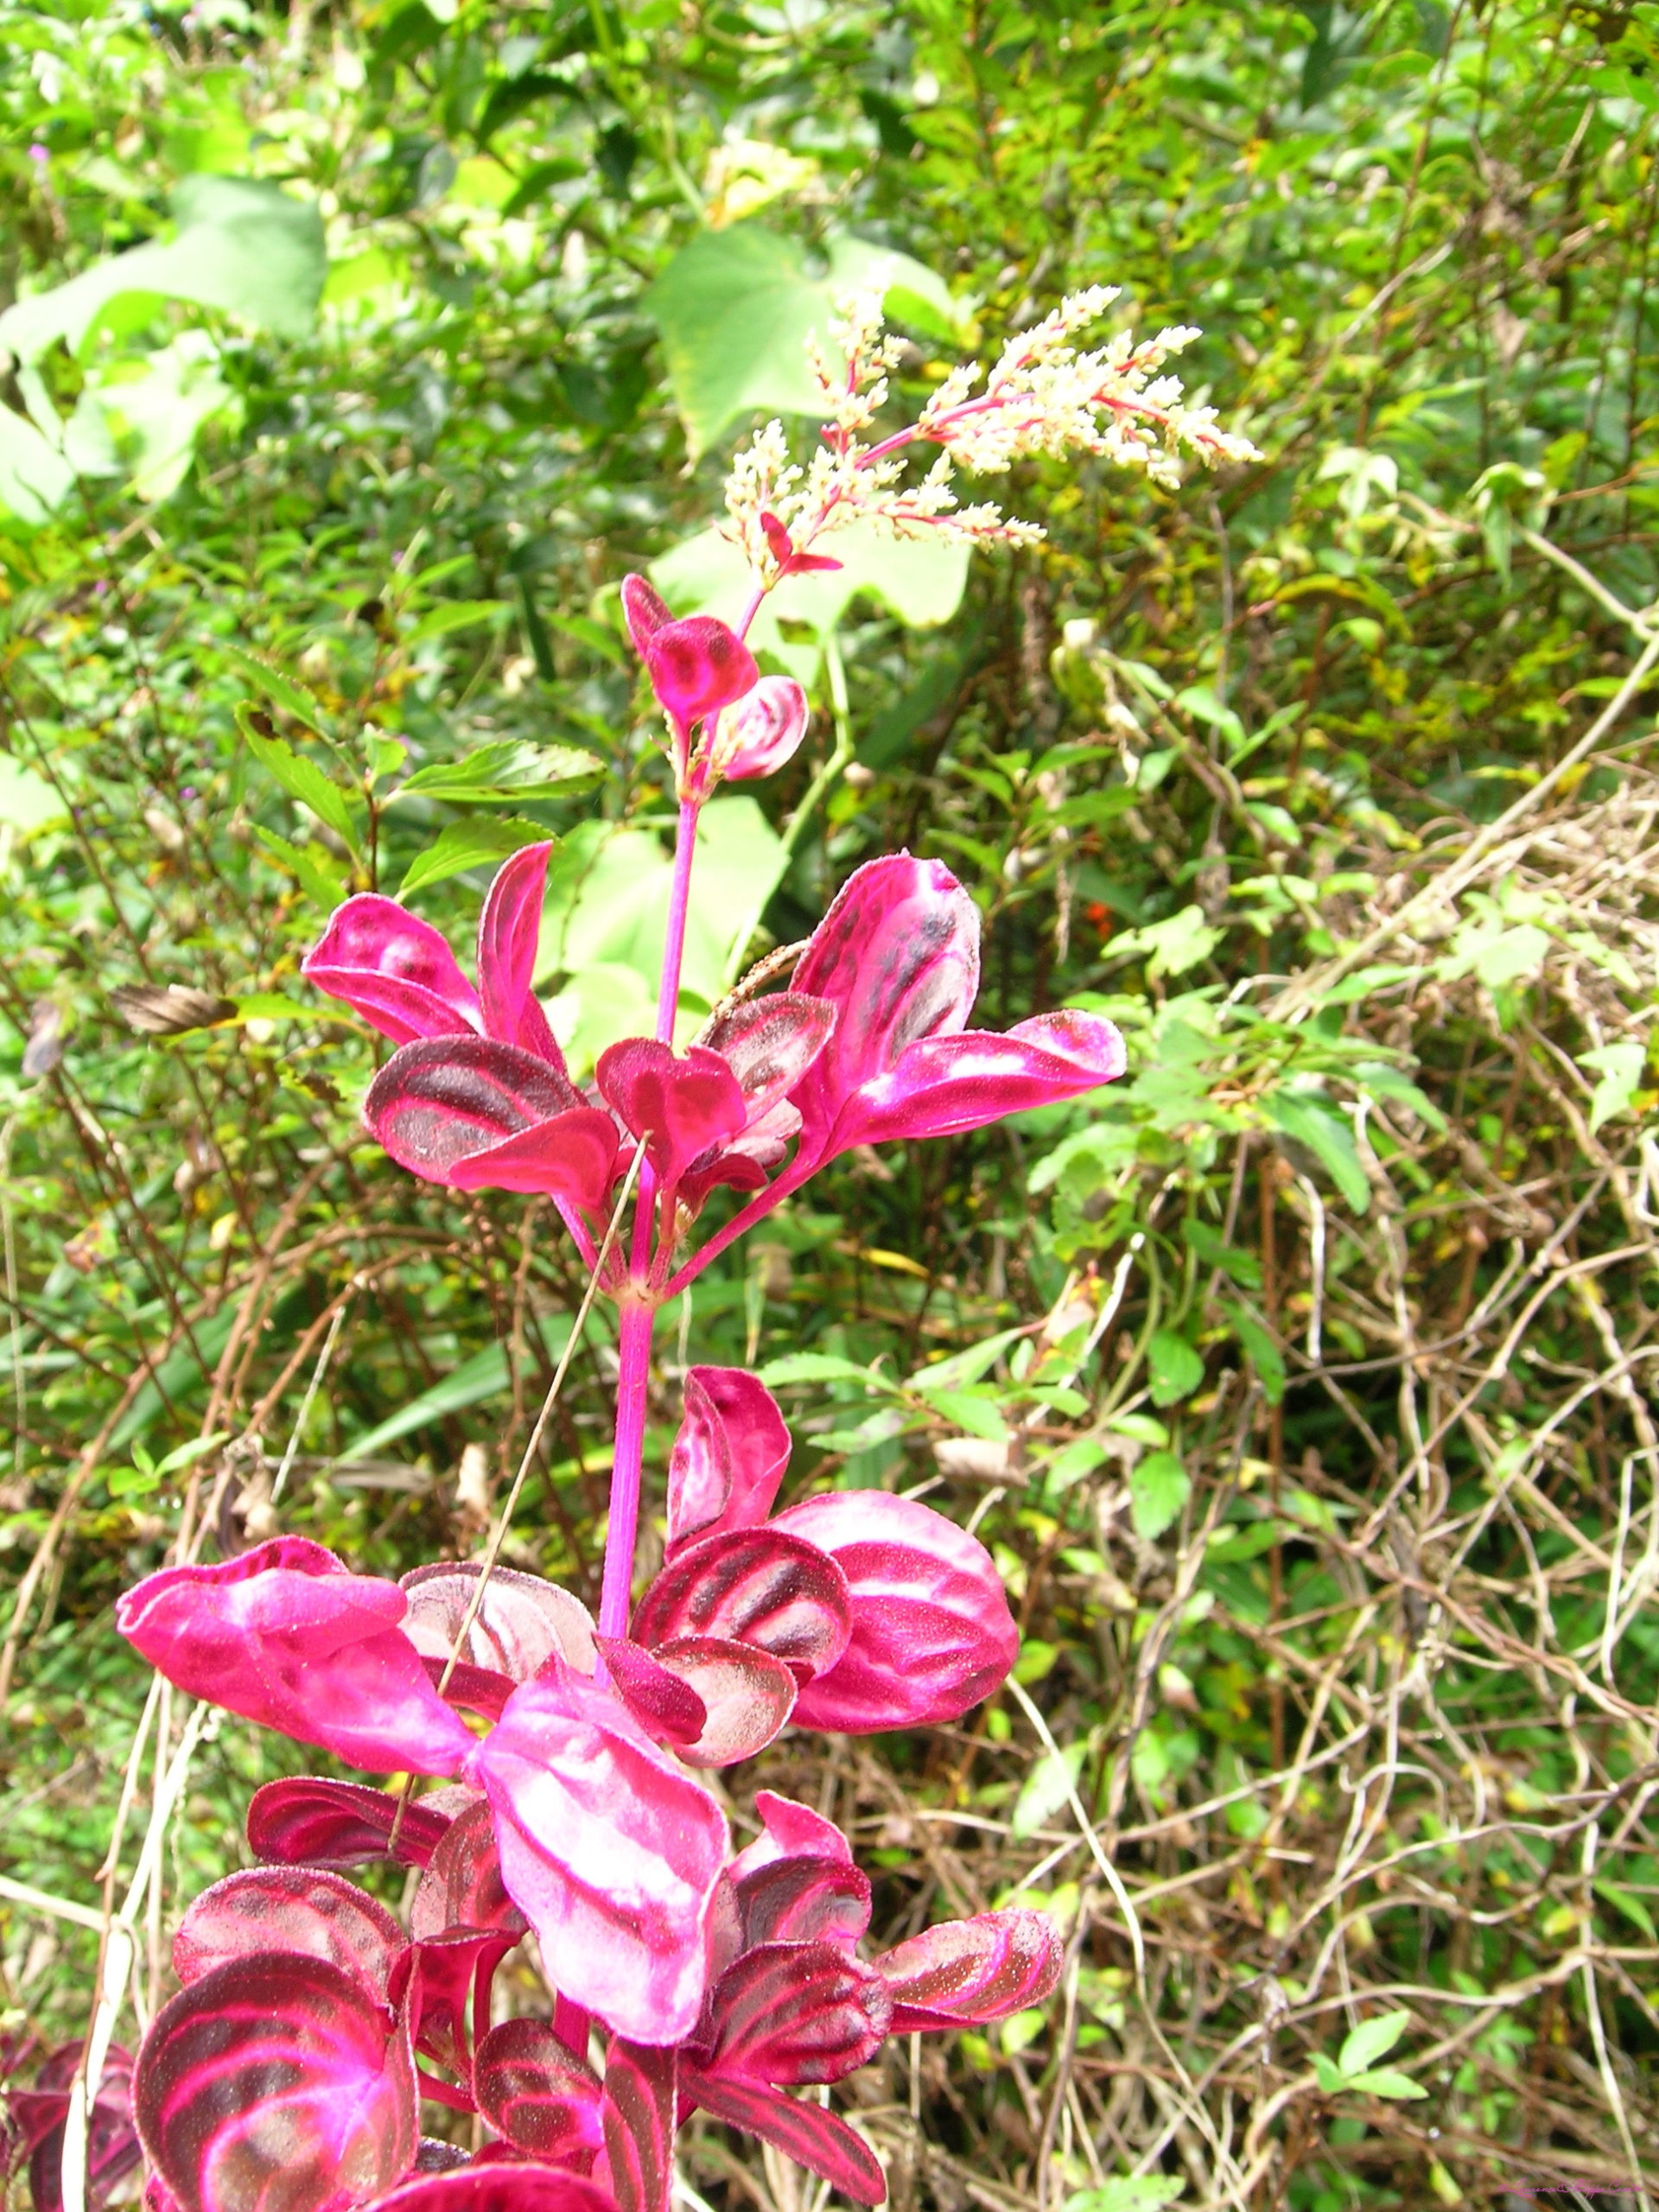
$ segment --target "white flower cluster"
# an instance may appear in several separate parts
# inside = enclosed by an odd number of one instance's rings
[[[883,330],[879,294],[853,299],[831,332],[845,366],[812,346],[811,361],[827,403],[823,445],[804,468],[791,461],[783,424],[771,422],[737,454],[725,489],[728,530],[767,590],[836,526],[861,517],[905,537],[939,530],[976,540],[1027,544],[1042,537],[1040,527],[1006,518],[994,504],[960,506],[952,483],[957,463],[979,475],[1003,472],[1021,456],[1085,451],[1173,484],[1182,446],[1211,462],[1257,458],[1250,442],[1219,428],[1213,408],[1184,405],[1179,378],[1156,373],[1198,333],[1175,326],[1138,345],[1122,333],[1096,352],[1077,353],[1071,340],[1118,297],[1116,289],[1095,286],[1069,297],[1039,323],[1010,340],[981,390],[978,364],[953,369],[930,398],[916,424],[874,444],[868,442],[903,346]],[[942,448],[925,478],[907,478],[907,448],[920,442]]]

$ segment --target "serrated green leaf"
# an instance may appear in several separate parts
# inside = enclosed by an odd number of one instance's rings
[[[131,1465],[112,1468],[105,1477],[106,1488],[112,1499],[148,1494],[159,1488],[162,1478],[156,1469]]]
[[[1065,1446],[1049,1463],[1046,1471],[1046,1485],[1051,1493],[1057,1493],[1092,1472],[1103,1463],[1107,1455],[1100,1443],[1092,1438],[1080,1438]]]
[[[1046,1750],[1030,1770],[1010,1815],[1011,1832],[1016,1840],[1023,1840],[1044,1827],[1069,1801],[1087,1755],[1088,1745],[1084,1740],[1060,1749],[1058,1754]]]
[[[895,1387],[884,1376],[843,1358],[828,1355],[807,1352],[783,1356],[759,1370],[759,1379],[769,1388],[808,1382],[853,1382],[868,1388],[889,1392]]]
[[[1179,2201],[1185,2185],[1181,2178],[1160,2176],[1117,2177],[1097,2187],[1072,2194],[1065,2202],[1063,2212],[1161,2212]]]
[[[1609,1881],[1596,1879],[1592,1885],[1595,1894],[1611,1905],[1643,1933],[1650,1943],[1659,1941],[1659,1930],[1649,1910],[1642,1899],[1628,1890]]]
[[[313,841],[302,848],[256,823],[252,833],[264,848],[295,876],[308,896],[327,912],[342,902],[346,894],[345,874],[321,844]]]
[[[1341,2046],[1338,2063],[1344,2075],[1352,2076],[1363,2072],[1394,2048],[1408,2024],[1409,2014],[1404,2008],[1363,2020],[1349,2033]]]
[[[1625,1039],[1580,1053],[1581,1063],[1600,1075],[1592,1096],[1588,1126],[1590,1135],[1595,1135],[1605,1122],[1627,1111],[1640,1085],[1647,1058],[1646,1046],[1640,1040]]]
[[[1128,1482],[1132,1522],[1137,1534],[1148,1541],[1154,1541],[1178,1520],[1190,1496],[1191,1482],[1181,1459],[1173,1452],[1158,1451],[1146,1454],[1130,1472]]]
[[[1023,1327],[1004,1330],[961,1351],[916,1370],[906,1380],[906,1387],[926,1393],[943,1389],[961,1389],[978,1382],[1011,1345],[1027,1334]]]
[[[222,639],[213,647],[219,657],[257,689],[263,696],[308,728],[327,729],[327,721],[320,700],[305,686],[264,655]]]
[[[1161,1408],[1190,1396],[1201,1384],[1205,1372],[1203,1358],[1184,1338],[1172,1330],[1157,1330],[1149,1340],[1147,1352],[1152,1402]]]
[[[496,863],[529,845],[551,841],[544,826],[526,820],[475,817],[448,824],[432,844],[418,855],[404,876],[397,893],[398,899],[473,868]]]
[[[1408,2076],[1390,2069],[1361,2073],[1346,2078],[1344,2085],[1350,2092],[1376,2095],[1392,2101],[1424,2099],[1428,2092]]]
[[[319,821],[337,833],[356,857],[361,851],[361,813],[317,766],[257,723],[264,718],[239,704],[236,718],[251,753],[285,792],[306,806]]]
[[[1255,1368],[1268,1405],[1277,1405],[1283,1398],[1287,1380],[1285,1362],[1277,1343],[1264,1325],[1241,1303],[1227,1300],[1221,1308],[1230,1323],[1241,1345]]]
[[[926,1393],[928,1402],[940,1415],[969,1435],[991,1442],[1006,1442],[1008,1431],[994,1400],[989,1395],[963,1391],[938,1390]]]
[[[1312,2062],[1318,2086],[1327,2095],[1344,2093],[1350,2086],[1349,2082],[1333,2061],[1325,2053],[1314,2053]]]
[[[511,603],[505,601],[444,601],[428,611],[400,640],[406,651],[456,631],[500,619],[509,613]]]
[[[424,796],[453,804],[521,804],[545,797],[562,796],[603,770],[598,757],[577,747],[536,745],[522,741],[499,741],[477,748],[457,760],[427,764],[410,776],[392,796],[393,801],[410,796]]]
[[[1334,1108],[1316,1099],[1313,1094],[1292,1092],[1282,1089],[1268,1093],[1260,1103],[1267,1122],[1313,1154],[1329,1173],[1338,1191],[1354,1212],[1362,1214],[1368,1211],[1370,1198],[1370,1186],[1359,1160],[1351,1125]]]

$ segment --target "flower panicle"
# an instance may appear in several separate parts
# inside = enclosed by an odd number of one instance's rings
[[[771,589],[820,537],[861,518],[903,539],[939,531],[973,542],[1032,544],[1045,535],[1039,526],[1006,516],[994,502],[961,505],[953,481],[958,467],[979,476],[1006,472],[1020,458],[1083,453],[1146,472],[1154,481],[1173,487],[1184,451],[1209,464],[1246,462],[1258,456],[1249,439],[1222,428],[1213,406],[1188,404],[1179,376],[1162,373],[1167,362],[1200,334],[1192,326],[1171,326],[1138,342],[1125,330],[1094,350],[1079,350],[1074,340],[1120,297],[1118,288],[1096,284],[1069,296],[1036,324],[1010,338],[988,374],[971,361],[950,370],[910,429],[878,442],[872,436],[904,344],[883,328],[880,294],[868,291],[847,298],[829,332],[840,359],[812,337],[808,357],[825,401],[822,446],[804,467],[792,460],[783,423],[771,421],[737,454],[725,486],[726,535],[741,548],[764,589]],[[909,475],[907,448],[921,442],[941,449],[920,481]]]

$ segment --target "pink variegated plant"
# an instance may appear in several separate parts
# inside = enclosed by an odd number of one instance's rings
[[[845,366],[822,366],[828,428],[810,468],[794,467],[775,424],[737,459],[727,505],[754,574],[746,620],[677,619],[641,577],[623,585],[624,615],[663,714],[679,820],[655,1033],[613,1044],[580,1087],[533,990],[550,844],[521,849],[499,871],[480,913],[473,981],[432,926],[378,893],[349,899],[303,963],[308,978],[392,1043],[364,1102],[367,1128],[397,1164],[435,1185],[547,1196],[619,1316],[613,1483],[598,1618],[566,1592],[485,1559],[423,1566],[396,1584],[359,1573],[314,1541],[282,1535],[220,1563],[168,1566],[120,1600],[120,1630],[177,1688],[401,1786],[302,1777],[256,1792],[246,1826],[257,1866],[219,1882],[190,1906],[174,1945],[180,1991],[154,2020],[135,2061],[106,2063],[86,2164],[94,2202],[143,2147],[153,2212],[668,2212],[677,2126],[697,2108],[769,2144],[862,2203],[884,2196],[880,2162],[846,2120],[790,2090],[838,2082],[890,2036],[993,2022],[1044,1999],[1059,1974],[1059,1940],[1041,1914],[1015,1909],[942,1925],[867,1956],[871,1887],[833,1823],[762,1789],[741,1849],[704,1774],[748,1760],[790,1726],[855,1734],[950,1723],[998,1688],[1016,1657],[1017,1635],[994,1560],[977,1540],[925,1504],[874,1490],[820,1492],[778,1507],[791,1440],[770,1392],[744,1370],[692,1367],[667,1474],[663,1566],[634,1590],[652,1319],[721,1252],[849,1148],[960,1133],[1090,1091],[1122,1073],[1122,1040],[1099,1017],[1062,1010],[992,1033],[969,1027],[980,976],[978,909],[942,863],[898,852],[855,870],[781,984],[766,963],[689,1039],[679,1033],[680,976],[699,812],[721,782],[772,774],[802,745],[809,712],[799,684],[760,670],[746,637],[764,594],[791,576],[836,563],[816,544],[854,515],[893,529],[1028,537],[988,507],[958,510],[946,480],[953,459],[983,468],[1071,448],[1147,463],[1182,440],[1213,459],[1244,450],[1152,373],[1187,334],[1077,355],[1070,338],[1107,296],[1089,294],[1014,341],[982,392],[955,377],[911,429],[869,443],[891,351],[863,305],[840,330]],[[493,1976],[531,1932],[551,1993],[550,2017],[494,2018]],[[38,2163],[64,2121],[59,2080],[76,2055],[55,2054],[23,2101],[26,2147]],[[340,1871],[375,1861],[420,1870],[401,1922]],[[475,2116],[471,2154],[421,2134],[423,2099]],[[903,482],[904,448],[921,440],[940,456],[923,482]],[[700,1228],[719,1192],[732,1193],[721,1226]]]

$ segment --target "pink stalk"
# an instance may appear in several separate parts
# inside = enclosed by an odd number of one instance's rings
[[[696,836],[701,800],[682,800],[663,962],[656,1035],[659,1040],[671,1046],[677,1014]]]
[[[632,1585],[639,1508],[650,1354],[655,1308],[631,1285],[623,1290],[620,1309],[616,1426],[599,1621],[601,1637],[626,1637],[632,1606]],[[638,1203],[642,1215],[647,1215],[649,1203],[643,1192]]]

